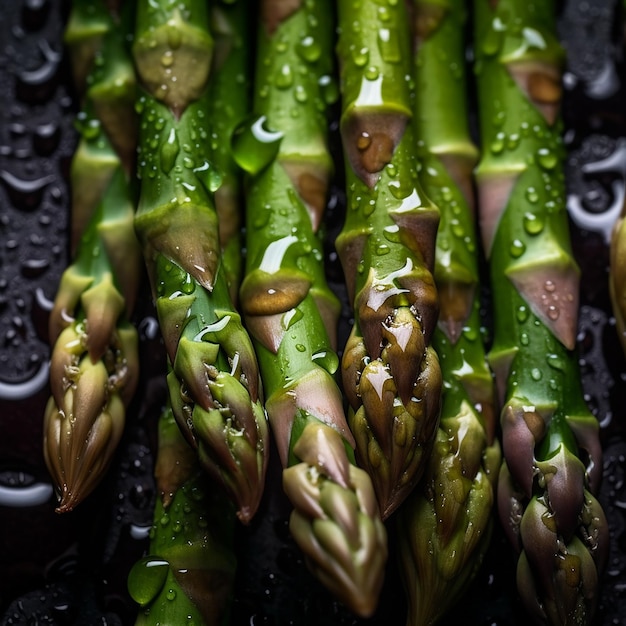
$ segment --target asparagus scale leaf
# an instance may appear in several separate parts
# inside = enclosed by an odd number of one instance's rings
[[[467,113],[464,31],[466,12],[463,0],[415,0],[414,9],[416,100],[416,123],[421,165],[420,175],[425,191],[442,210],[435,257],[435,280],[440,296],[440,318],[433,336],[433,345],[440,358],[443,382],[443,399],[440,423],[432,452],[422,481],[398,511],[398,554],[409,603],[407,624],[415,626],[436,623],[459,600],[478,570],[489,543],[493,522],[492,512],[500,460],[499,442],[495,439],[495,390],[481,338],[479,309],[478,258],[473,213],[471,174],[479,153],[470,140]]]
[[[197,456],[181,434],[170,407],[166,407],[160,418],[158,426],[158,449],[155,473],[159,495],[155,503],[154,520],[150,533],[149,554],[137,562],[129,572],[128,587],[131,596],[140,607],[135,624],[139,626],[192,623],[198,626],[227,626],[230,611],[236,563],[233,540],[235,517],[233,506],[220,489],[211,484],[199,465]]]
[[[128,32],[130,13],[126,12],[120,25],[97,3],[75,2],[73,15],[89,12],[87,5],[93,5],[93,13],[98,15],[98,26],[81,38],[82,44],[73,50],[76,55],[84,55],[89,48],[93,68],[86,79],[87,88],[83,113],[79,116],[80,142],[71,164],[74,261],[63,274],[49,321],[49,336],[54,345],[51,358],[50,381],[52,395],[44,411],[44,458],[60,495],[59,512],[70,511],[91,492],[102,478],[112,458],[123,431],[126,407],[132,398],[138,379],[137,333],[128,320],[134,304],[139,277],[140,253],[133,229],[134,200],[128,176],[128,150],[115,151],[114,138],[124,132],[130,145],[134,133],[133,108],[129,95],[134,89],[134,74],[125,45],[124,34]],[[99,117],[102,101],[110,102],[113,111],[105,120]],[[76,26],[76,17],[69,21]]]
[[[135,223],[143,248],[170,365],[168,380],[172,408],[184,435],[197,450],[204,468],[224,487],[237,504],[239,518],[246,523],[255,513],[262,494],[268,454],[268,426],[263,406],[258,368],[253,346],[229,295],[228,281],[220,248],[218,218],[214,198],[223,178],[213,163],[210,136],[212,129],[208,114],[211,95],[210,74],[213,39],[208,29],[210,23],[207,5],[200,3],[143,2],[138,5],[137,34],[133,49],[139,74],[147,90],[137,104],[141,112],[139,165],[141,192]]]
[[[440,409],[441,375],[437,357],[430,344],[438,313],[437,294],[432,274],[436,232],[439,219],[438,209],[426,198],[419,181],[409,85],[406,78],[411,75],[408,25],[405,3],[396,3],[381,10],[378,2],[366,1],[356,4],[344,0],[338,3],[339,25],[338,49],[342,98],[341,131],[346,163],[347,211],[345,225],[336,243],[354,310],[355,322],[343,354],[342,369],[344,390],[350,403],[350,426],[356,440],[357,458],[373,479],[383,518],[388,517],[419,481],[435,438]]]
[[[498,509],[506,532],[518,552],[517,585],[528,610],[539,622],[554,624],[591,624],[597,602],[599,575],[607,558],[608,530],[603,511],[594,496],[601,476],[601,456],[597,422],[584,402],[575,348],[579,272],[571,253],[564,196],[563,153],[559,112],[562,51],[555,37],[555,7],[553,2],[476,0],[475,9],[476,68],[483,153],[476,174],[479,190],[483,239],[489,255],[494,306],[494,342],[490,355],[503,403],[501,420],[504,461],[498,485]]]
[[[386,538],[370,477],[354,465],[354,441],[349,431],[335,374],[340,362],[336,353],[336,324],[340,305],[325,282],[321,241],[317,234],[325,207],[332,164],[327,144],[327,113],[333,91],[331,37],[333,30],[331,5],[325,0],[296,4],[265,0],[262,4],[254,106],[256,117],[238,129],[233,139],[236,156],[250,174],[247,198],[247,272],[240,291],[240,301],[256,347],[267,398],[266,407],[283,466],[283,487],[294,508],[289,522],[292,535],[304,553],[311,570],[336,596],[358,615],[369,616],[376,607],[387,555]]]

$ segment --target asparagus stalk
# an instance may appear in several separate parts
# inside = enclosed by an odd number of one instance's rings
[[[606,558],[609,533],[602,509],[592,494],[597,490],[602,471],[597,422],[584,402],[575,352],[579,273],[571,252],[564,194],[563,155],[559,109],[561,96],[560,75],[562,52],[555,36],[555,7],[553,1],[477,0],[475,6],[476,67],[483,152],[477,173],[484,247],[490,259],[492,290],[494,294],[494,343],[489,356],[503,403],[501,418],[504,461],[498,485],[498,508],[506,533],[519,553],[517,579],[520,595],[536,620],[553,624],[591,624],[598,596],[598,579]]]
[[[247,272],[239,294],[246,320],[254,339],[267,397],[266,406],[283,466],[283,486],[294,508],[289,522],[292,535],[305,554],[311,571],[355,613],[368,616],[376,607],[386,559],[386,536],[369,476],[354,465],[353,441],[343,409],[341,394],[334,377],[339,361],[336,351],[336,323],[340,305],[325,282],[322,251],[318,232],[325,206],[332,163],[327,144],[327,108],[332,66],[331,37],[333,30],[331,4],[326,0],[292,4],[275,0],[263,0],[261,13],[254,108],[258,118],[238,130],[234,138],[235,155],[251,175],[247,198]]]
[[[433,345],[440,359],[443,381],[443,399],[440,423],[432,453],[422,483],[410,494],[398,513],[398,554],[409,603],[407,624],[414,626],[436,623],[460,598],[476,574],[489,543],[493,523],[492,510],[500,461],[499,443],[494,439],[495,403],[494,387],[480,335],[478,250],[474,232],[472,174],[478,153],[470,138],[467,118],[464,31],[466,12],[463,0],[415,0],[413,10],[415,42],[416,124],[420,146],[421,178],[425,191],[441,209],[441,220],[437,236],[434,275],[440,297],[440,317],[433,336]]]
[[[155,626],[165,624],[191,624],[209,626],[227,626],[232,596],[236,561],[234,553],[233,536],[235,517],[232,504],[223,494],[208,483],[208,478],[199,466],[197,455],[184,439],[171,410],[168,406],[159,419],[157,460],[155,470],[158,492],[150,538],[149,554],[137,562],[129,573],[128,586],[131,597],[141,606],[135,625],[140,626]]]
[[[214,200],[219,222],[219,238],[231,299],[236,303],[243,270],[241,224],[243,213],[243,202],[241,184],[242,173],[233,156],[230,144],[231,135],[240,122],[249,114],[250,96],[250,71],[252,46],[246,44],[250,34],[248,16],[251,6],[247,0],[239,0],[229,4],[223,2],[211,4],[211,28],[215,41],[211,87],[211,96],[208,116],[212,123],[211,144],[215,168],[221,174],[221,182],[215,192]]]
[[[381,8],[378,2],[366,1],[357,4],[345,0],[338,3],[340,32],[338,47],[343,108],[340,123],[346,163],[347,215],[343,230],[336,242],[354,309],[355,322],[343,354],[342,369],[344,390],[350,403],[350,427],[355,436],[358,461],[372,477],[384,519],[389,516],[419,481],[436,435],[440,407],[441,377],[437,356],[429,344],[437,318],[437,295],[432,274],[438,211],[422,191],[418,178],[409,86],[406,77],[411,74],[406,7],[400,2]]]
[[[207,5],[197,1],[178,3],[145,1],[139,2],[136,37],[133,50],[138,71],[146,91],[137,105],[141,112],[139,167],[141,180],[139,208],[134,222],[142,244],[170,366],[168,383],[173,411],[185,437],[198,451],[203,466],[225,488],[237,504],[239,518],[247,523],[255,513],[261,497],[267,463],[268,429],[262,404],[259,373],[253,346],[230,299],[226,273],[220,250],[218,218],[213,197],[222,180],[213,163],[209,142],[211,130],[208,114],[210,97],[209,78],[213,46]]]
[[[72,164],[74,236],[81,232],[82,237],[76,237],[74,261],[63,274],[49,321],[50,341],[54,343],[51,359],[50,382],[52,395],[45,409],[44,422],[44,457],[60,496],[57,512],[70,511],[94,489],[107,469],[123,431],[126,407],[132,398],[138,379],[137,333],[128,321],[135,300],[140,264],[140,254],[133,230],[134,200],[123,156],[115,150],[113,138],[122,131],[132,138],[134,127],[132,120],[133,104],[128,94],[134,90],[134,73],[126,50],[124,37],[131,16],[127,11],[120,24],[108,12],[100,15],[107,31],[97,31],[101,47],[95,54],[93,68],[88,78],[84,112],[79,116],[81,136]],[[113,112],[104,118],[100,117],[103,102],[110,102]],[[75,11],[84,11],[86,3],[76,2]],[[90,194],[82,193],[91,185]]]

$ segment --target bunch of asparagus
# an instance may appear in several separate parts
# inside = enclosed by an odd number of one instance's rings
[[[407,624],[416,626],[436,623],[462,595],[478,570],[490,542],[495,488],[500,462],[499,444],[495,437],[495,395],[491,373],[487,364],[480,330],[478,248],[475,235],[472,172],[479,154],[470,137],[467,112],[464,35],[466,12],[463,0],[415,0],[413,15],[415,43],[416,125],[420,148],[420,177],[425,191],[441,209],[441,220],[437,236],[434,275],[440,298],[439,322],[433,336],[433,346],[440,358],[443,382],[443,398],[440,425],[422,483],[410,494],[398,514],[398,554],[409,603]]]
[[[327,0],[295,4],[274,0],[264,0],[261,4],[253,121],[239,129],[234,138],[235,155],[250,175],[247,198],[247,272],[239,294],[246,322],[254,338],[267,398],[266,406],[283,466],[283,486],[294,508],[290,521],[290,530],[316,576],[356,613],[367,617],[375,610],[382,581],[387,553],[385,532],[370,479],[364,471],[354,466],[353,439],[346,421],[340,391],[334,378],[339,363],[336,353],[336,324],[340,305],[325,282],[321,241],[318,233],[326,203],[332,163],[327,144],[328,83],[332,70],[332,10]]]
[[[133,308],[140,271],[140,254],[133,230],[134,200],[131,173],[133,164],[135,125],[134,118],[135,78],[125,39],[132,22],[132,12],[127,8],[120,13],[110,13],[104,2],[79,1],[74,2],[66,33],[66,40],[71,51],[77,87],[83,90],[83,111],[79,116],[80,141],[71,166],[72,206],[72,251],[74,261],[63,274],[49,322],[49,336],[54,345],[51,358],[50,383],[52,394],[46,408],[44,420],[44,457],[59,493],[58,512],[70,511],[92,491],[104,475],[123,432],[126,407],[132,398],[138,379],[137,333],[128,320]]]
[[[475,0],[474,34],[482,152],[477,174],[483,246],[489,259],[494,306],[494,342],[489,357],[499,393],[504,463],[494,436],[495,395],[480,336],[478,247],[474,238],[472,172],[478,155],[468,133],[464,68],[465,6],[461,0],[417,0],[413,2],[339,1],[337,54],[342,102],[340,126],[345,163],[347,216],[337,243],[355,321],[340,364],[348,415],[335,376],[339,367],[336,332],[339,303],[325,282],[320,233],[333,166],[327,135],[329,107],[334,103],[333,10],[328,0],[261,1],[252,117],[240,125],[247,112],[251,43],[247,27],[253,6],[243,2],[139,0],[132,53],[143,90],[134,105],[140,116],[138,211],[135,218],[131,179],[135,148],[132,125],[135,88],[125,46],[133,15],[76,0],[67,33],[78,85],[86,90],[81,143],[73,163],[75,262],[64,275],[51,319],[52,396],[46,412],[46,460],[62,494],[59,510],[68,510],[93,489],[111,459],[137,379],[136,334],[130,323],[139,255],[132,224],[141,241],[167,353],[170,407],[161,416],[156,474],[159,490],[149,555],[132,570],[128,587],[142,609],[137,623],[226,623],[235,567],[232,540],[235,513],[243,523],[253,518],[261,500],[269,447],[266,409],[283,467],[283,487],[294,507],[289,526],[315,575],[357,614],[369,617],[376,608],[387,556],[385,519],[396,511],[401,563],[409,601],[408,624],[434,624],[469,584],[489,543],[496,475],[500,518],[519,554],[517,576],[521,596],[537,620],[553,624],[590,624],[608,543],[606,520],[594,495],[602,468],[597,423],[584,404],[575,354],[578,274],[567,236],[559,116],[561,51],[555,38],[553,2],[533,0]],[[247,171],[246,274],[241,287],[241,170]],[[615,231],[613,268],[619,267],[619,223]],[[411,25],[415,42],[415,74],[411,62]],[[617,311],[621,286],[613,285]],[[616,313],[622,336],[624,314]]]
[[[173,412],[190,445],[197,448],[203,466],[227,491],[237,504],[239,518],[246,523],[253,517],[261,497],[267,463],[268,432],[255,353],[230,296],[226,266],[220,245],[221,231],[215,204],[217,193],[224,180],[213,160],[211,137],[215,132],[217,146],[222,128],[209,118],[213,93],[210,83],[214,43],[207,4],[200,2],[179,3],[139,1],[133,49],[137,71],[145,91],[138,103],[141,114],[139,161],[141,192],[135,224],[143,248],[169,361],[168,383]],[[212,17],[228,31],[225,7]],[[242,34],[232,38],[233,51],[245,44]],[[227,200],[223,212],[236,206]]]
[[[562,52],[556,37],[554,2],[523,0],[475,1],[475,46],[482,152],[477,172],[483,241],[490,263],[494,310],[494,341],[490,356],[503,405],[501,420],[504,459],[498,487],[498,507],[504,529],[519,554],[516,582],[525,605],[539,621],[554,624],[591,624],[598,597],[598,582],[607,554],[608,532],[604,514],[593,493],[597,490],[602,469],[597,422],[584,402],[575,352],[579,272],[571,253],[561,164],[563,153],[559,107],[561,98],[560,75]]]

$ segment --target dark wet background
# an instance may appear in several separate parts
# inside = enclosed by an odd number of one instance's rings
[[[0,624],[117,625],[133,623],[135,609],[126,592],[127,570],[146,550],[154,495],[152,473],[153,425],[163,398],[162,374],[164,359],[147,289],[135,315],[141,337],[143,379],[137,402],[131,407],[126,434],[109,477],[88,500],[70,515],[56,516],[50,485],[41,454],[42,416],[47,396],[47,317],[59,278],[66,265],[69,210],[68,169],[76,138],[72,120],[76,111],[61,41],[68,3],[61,0],[0,0]],[[559,29],[568,53],[564,110],[569,158],[567,169],[575,253],[583,271],[579,350],[588,403],[600,421],[605,455],[601,499],[611,527],[611,554],[604,577],[597,625],[626,625],[626,367],[611,315],[607,285],[608,233],[624,199],[626,172],[626,79],[624,61],[624,18],[616,0],[571,0],[562,4]],[[378,613],[370,620],[357,620],[337,603],[308,573],[288,533],[289,507],[280,489],[280,472],[274,461],[269,470],[267,493],[258,517],[249,529],[238,529],[239,571],[233,626],[380,625],[404,625],[404,599],[392,557]],[[512,626],[529,622],[514,596],[514,562],[501,534],[496,532],[492,547],[465,603],[450,614],[447,625]],[[340,294],[341,271],[332,250],[332,238],[341,225],[342,196],[338,191],[332,198],[328,218],[328,276]],[[42,494],[40,505],[16,507],[20,495],[29,490]],[[349,320],[347,312],[340,329],[345,333]]]

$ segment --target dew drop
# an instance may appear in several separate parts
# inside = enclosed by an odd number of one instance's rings
[[[176,131],[172,128],[170,131],[167,141],[163,143],[160,152],[160,162],[161,168],[164,174],[169,174],[174,166],[175,162],[180,150],[178,138]]]
[[[239,125],[234,131],[231,139],[233,156],[240,167],[251,174],[256,175],[271,163],[278,153],[283,133],[269,130],[265,128],[266,116],[260,116],[246,121]]]
[[[540,369],[538,368],[532,368],[531,372],[531,376],[533,380],[538,381],[542,379],[542,373]]]
[[[526,191],[526,198],[531,204],[535,204],[539,201],[539,196],[535,188],[533,187],[528,187]]]
[[[542,232],[544,225],[543,220],[535,214],[527,212],[523,218],[523,225],[526,232],[531,235],[536,235]]]
[[[555,321],[559,318],[560,314],[560,310],[557,306],[553,304],[554,305],[549,305],[547,308],[547,315],[550,320]]]
[[[516,313],[516,316],[519,323],[523,323],[527,320],[529,315],[529,311],[527,307],[524,305],[520,305]]]
[[[356,66],[361,68],[365,66],[368,62],[369,58],[369,50],[366,46],[358,49],[354,48],[352,51],[352,55],[353,61]]]
[[[167,561],[157,557],[147,556],[136,563],[132,568],[129,573],[127,584],[129,593],[135,602],[142,606],[146,606],[156,598],[166,581],[169,565]]]
[[[311,63],[316,62],[320,58],[321,52],[321,48],[312,36],[306,36],[297,44],[296,49],[297,53],[306,61]]]
[[[523,346],[528,346],[529,344],[529,337],[527,333],[526,332],[522,332],[520,335],[520,344]]]
[[[401,58],[400,46],[399,45],[400,38],[395,28],[382,28],[378,30],[378,47],[383,60],[388,63],[398,63]]]
[[[526,248],[525,244],[519,239],[515,239],[512,243],[510,247],[509,251],[512,257],[518,258],[525,252]]]
[[[286,89],[290,88],[293,84],[293,73],[289,64],[283,64],[275,78],[275,85],[280,89]]]
[[[558,162],[556,154],[547,148],[540,148],[537,153],[537,158],[540,166],[547,170],[551,170],[555,168]]]

